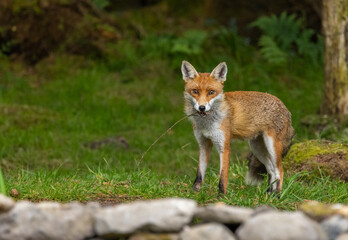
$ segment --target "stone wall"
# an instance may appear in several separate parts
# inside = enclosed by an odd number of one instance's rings
[[[37,240],[64,239],[91,239],[96,240],[101,239],[160,240],[158,239],[179,240],[238,239],[242,240],[247,239],[317,239],[348,240],[348,205],[325,205],[314,202],[309,202],[302,206],[302,211],[292,212],[280,211],[264,206],[254,209],[218,204],[200,207],[195,201],[187,199],[168,199],[141,201],[107,207],[102,207],[97,203],[82,204],[77,202],[64,204],[53,202],[34,203],[26,201],[15,202],[10,198],[0,195],[0,240],[9,240],[33,239]]]

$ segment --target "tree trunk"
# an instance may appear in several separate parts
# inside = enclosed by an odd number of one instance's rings
[[[323,0],[322,17],[322,23],[325,41],[325,75],[324,98],[321,111],[324,114],[332,115],[337,118],[340,119],[348,114],[348,0]]]

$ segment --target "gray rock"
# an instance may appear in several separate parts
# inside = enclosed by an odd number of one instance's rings
[[[166,232],[177,232],[181,230],[183,226],[191,222],[193,215],[196,210],[196,201],[185,199],[161,199],[163,200],[140,201],[128,204],[124,204],[112,207],[107,207],[99,210],[95,215],[95,230],[98,236],[101,236],[107,238],[109,237],[126,236],[139,231]]]
[[[254,216],[268,212],[276,212],[277,210],[269,206],[265,205],[260,205],[262,206],[259,206],[255,208],[253,213],[251,217],[255,217]]]
[[[77,203],[71,203],[62,205],[58,203],[51,203],[45,202],[36,205],[30,202],[23,201],[18,203],[8,213],[0,215],[0,239],[5,240],[17,240],[32,239],[39,240],[43,239],[47,240],[56,239],[72,240],[79,239],[83,239],[94,236],[93,225],[93,219],[92,214],[96,208],[92,206],[87,206]]]
[[[337,238],[335,239],[337,240],[348,240],[348,233],[346,233],[341,235]]]
[[[321,224],[322,227],[327,234],[330,240],[334,240],[335,239],[340,235],[346,232],[348,232],[348,219],[345,219],[344,217],[337,215],[336,215],[322,221]]]
[[[179,237],[180,240],[210,240],[214,239],[229,240],[234,240],[236,239],[233,234],[227,227],[222,224],[216,223],[207,223],[209,224],[204,224],[191,227],[185,227],[183,231],[181,233]]]
[[[253,213],[252,209],[240,207],[230,206],[222,204],[218,204],[214,205],[211,205],[203,207],[199,207],[195,213],[195,217],[203,221],[208,222],[213,222],[211,221],[218,222],[228,224],[238,224],[243,223],[248,220]]]
[[[249,239],[258,240],[286,240],[295,239],[318,240],[324,240],[328,239],[327,235],[317,222],[315,222],[299,211],[294,213],[290,212],[265,212],[267,213],[260,214],[254,217],[249,220],[239,228],[236,233],[239,240],[245,240]]]
[[[45,201],[43,202],[37,203],[35,206],[40,209],[46,211],[44,210],[51,211],[60,210],[62,208],[62,204],[61,204],[57,202],[53,202]]]
[[[15,203],[13,199],[5,196],[2,194],[0,194],[0,214],[8,211],[14,207]]]

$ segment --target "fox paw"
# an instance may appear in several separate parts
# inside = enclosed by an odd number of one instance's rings
[[[274,181],[276,182],[270,184],[268,187],[267,191],[268,195],[271,195],[278,196],[279,199],[279,194],[281,190],[280,188],[279,181],[278,179],[277,181]]]
[[[200,183],[194,183],[192,187],[193,189],[193,191],[198,192],[200,191],[201,187],[202,184]]]

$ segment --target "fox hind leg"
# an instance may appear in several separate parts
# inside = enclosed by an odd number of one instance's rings
[[[274,174],[273,178],[269,178],[269,183],[271,186],[269,190],[272,192],[278,193],[280,192],[282,188],[283,178],[283,170],[281,164],[283,149],[281,141],[279,141],[276,137],[276,135],[271,132],[267,133],[265,132],[263,135],[265,145],[269,154],[272,167],[273,167],[273,174]]]
[[[255,156],[264,166],[269,176],[269,186],[268,193],[274,192],[278,193],[281,189],[283,173],[280,163],[281,161],[281,150],[279,155],[279,150],[278,143],[273,136],[265,132],[254,139],[250,140],[249,143],[252,152]],[[250,174],[250,169],[249,172]]]

